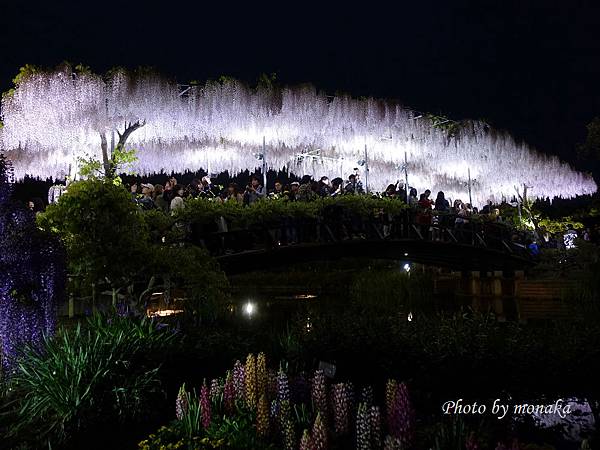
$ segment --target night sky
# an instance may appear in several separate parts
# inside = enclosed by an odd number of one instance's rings
[[[19,67],[27,63],[53,67],[64,60],[89,65],[98,73],[118,65],[129,67],[152,66],[182,82],[231,75],[252,83],[262,73],[276,72],[281,84],[310,82],[331,94],[341,90],[357,96],[368,95],[394,98],[417,110],[443,114],[455,119],[482,118],[548,153],[556,154],[574,163],[574,146],[585,138],[585,125],[600,113],[600,2],[559,1],[495,1],[395,2],[393,7],[366,2],[359,6],[328,7],[297,2],[280,2],[277,7],[251,1],[244,9],[231,2],[191,3],[162,2],[156,8],[139,1],[112,5],[98,1],[83,5],[49,1],[44,3],[0,0],[0,91],[8,90]]]

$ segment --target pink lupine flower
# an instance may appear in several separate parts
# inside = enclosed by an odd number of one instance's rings
[[[233,379],[231,372],[228,372],[226,378],[223,390],[223,398],[224,406],[226,414],[230,415],[234,413],[235,407],[235,389]]]
[[[211,422],[211,411],[210,396],[209,389],[205,381],[201,388],[200,397],[201,415],[201,419],[202,425],[205,429],[209,427]]]

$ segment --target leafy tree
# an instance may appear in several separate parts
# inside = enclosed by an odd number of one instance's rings
[[[45,213],[38,217],[38,223],[42,229],[57,233],[65,244],[68,252],[68,264],[70,273],[82,280],[84,286],[92,287],[105,281],[116,295],[119,290],[130,284],[131,280],[145,267],[139,263],[146,253],[146,247],[148,240],[148,231],[138,210],[129,193],[121,186],[115,184],[110,180],[92,178],[70,184],[67,192],[61,197],[59,202],[48,207]]]
[[[38,216],[38,223],[41,228],[60,236],[67,249],[70,273],[80,280],[83,291],[94,296],[99,285],[107,285],[112,294],[114,306],[123,298],[141,307],[151,291],[160,290],[168,294],[175,287],[185,290],[188,308],[195,324],[203,317],[214,316],[226,298],[228,284],[224,274],[204,250],[191,246],[172,246],[162,243],[161,237],[168,233],[169,226],[176,228],[170,218],[154,211],[147,214],[137,208],[128,191],[120,184],[115,184],[113,179],[93,178],[72,183],[57,203],[49,206],[44,214]]]
[[[577,146],[577,154],[579,159],[585,161],[593,160],[597,161],[600,160],[600,117],[595,117],[587,126],[587,136],[585,142]]]

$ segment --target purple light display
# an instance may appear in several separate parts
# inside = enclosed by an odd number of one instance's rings
[[[56,306],[65,290],[65,256],[62,246],[55,238],[45,235],[36,227],[35,216],[21,205],[11,200],[12,188],[12,166],[0,153],[0,332],[1,362],[4,375],[8,378],[14,369],[15,359],[22,345],[27,343],[38,344],[43,336],[54,332],[56,324]]]

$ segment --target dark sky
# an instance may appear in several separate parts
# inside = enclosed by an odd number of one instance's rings
[[[336,91],[395,98],[420,111],[440,112],[453,118],[482,118],[545,151],[573,161],[573,147],[585,137],[585,124],[600,113],[600,2],[592,1],[463,0],[394,2],[393,7],[367,2],[336,7],[296,2],[281,2],[276,6],[250,1],[243,8],[232,2],[162,2],[155,8],[141,1],[111,5],[106,1],[67,3],[0,0],[0,90],[7,91],[18,68],[26,63],[54,66],[64,60],[84,63],[100,73],[115,65],[129,66],[150,65],[182,81],[203,80],[227,74],[253,83],[261,72],[276,72],[281,83],[309,82],[332,93]]]

